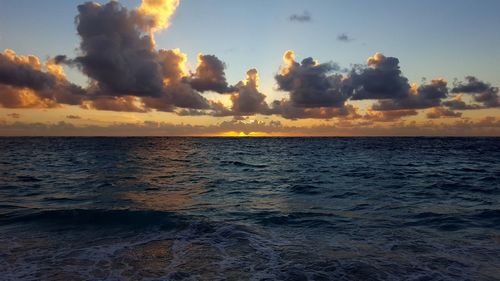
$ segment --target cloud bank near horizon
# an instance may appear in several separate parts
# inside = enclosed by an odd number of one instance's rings
[[[420,124],[413,121],[409,122],[400,121],[387,126],[378,125],[374,122],[366,122],[362,124],[343,120],[334,123],[309,126],[287,126],[278,121],[262,121],[245,119],[225,121],[212,125],[175,124],[164,122],[148,121],[133,123],[116,123],[106,126],[93,125],[79,126],[63,121],[56,123],[25,123],[21,122],[7,123],[0,118],[0,135],[7,136],[227,136],[231,137],[238,136],[358,136],[486,136],[500,136],[500,118],[489,116],[476,121],[468,119],[461,119],[448,124],[438,123],[433,120]],[[68,119],[83,119],[78,116],[67,116]]]

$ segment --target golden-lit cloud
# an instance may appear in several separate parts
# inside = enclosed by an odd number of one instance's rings
[[[451,110],[444,107],[434,107],[428,111],[426,115],[428,119],[448,118],[458,118],[462,116],[462,113]]]
[[[18,55],[12,50],[8,49],[0,54],[0,106],[8,108],[48,108],[59,107],[62,103],[75,105],[80,103],[81,97],[83,90],[78,86],[71,83],[66,80],[62,67],[55,65],[54,61],[50,60],[44,66],[36,56],[30,55]]]
[[[138,7],[138,12],[149,20],[148,26],[151,30],[147,30],[152,33],[168,28],[170,24],[170,19],[173,15],[178,7],[180,2],[179,0],[143,0],[139,8]]]
[[[283,56],[283,60],[285,64],[285,66],[281,68],[280,72],[282,75],[286,75],[289,73],[290,69],[295,63],[295,53],[293,50],[289,50],[285,52]]]
[[[124,96],[120,97],[102,97],[91,100],[82,102],[81,108],[89,110],[101,110],[121,112],[137,112],[142,113],[150,111],[145,107],[144,102],[139,98],[132,96]]]
[[[33,108],[54,108],[61,107],[56,102],[51,100],[42,98],[37,95],[36,91],[28,88],[20,88],[4,85],[0,85],[0,107],[9,108],[18,108],[22,109]]]
[[[49,73],[55,76],[57,79],[62,80],[66,80],[66,75],[63,67],[62,66],[62,65],[56,63],[54,59],[50,59],[45,63],[45,67],[48,73]]]
[[[418,115],[418,111],[411,109],[407,109],[405,110],[398,110],[384,111],[380,111],[368,110],[366,114],[363,117],[364,119],[376,122],[392,122],[397,121],[405,117]]]
[[[8,60],[16,64],[21,65],[27,65],[31,67],[36,70],[41,70],[42,66],[39,59],[35,56],[31,55],[24,56],[22,55],[18,55],[11,49],[6,49],[3,53],[4,57]]]
[[[367,59],[367,64],[370,66],[379,66],[382,62],[386,60],[386,57],[381,53],[377,52],[372,56]]]
[[[285,125],[278,121],[257,121],[245,122],[234,120],[221,122],[217,124],[209,125],[174,124],[166,122],[152,121],[146,121],[127,123],[115,123],[103,125],[76,125],[66,122],[59,122],[47,124],[38,123],[9,122],[0,120],[0,135],[31,135],[72,136],[228,136],[232,137],[249,136],[395,136],[496,136],[500,136],[500,118],[492,116],[487,116],[476,120],[462,119],[451,122],[439,122],[435,121],[421,122],[417,121],[390,123],[384,126],[376,126],[368,122],[347,122],[343,120],[332,123],[308,126],[301,126]]]

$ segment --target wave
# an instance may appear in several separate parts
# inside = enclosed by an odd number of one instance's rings
[[[162,211],[140,210],[110,210],[88,209],[71,209],[67,210],[49,210],[34,212],[32,210],[28,211],[24,210],[19,212],[12,213],[8,215],[0,216],[0,224],[35,223],[39,223],[66,226],[89,226],[128,227],[135,228],[159,226],[163,229],[167,229],[180,228],[184,226],[188,223],[188,218],[183,217],[175,213]]]
[[[231,166],[244,167],[261,168],[265,168],[269,166],[265,164],[258,164],[248,163],[240,161],[232,161],[224,160],[220,162],[222,166]]]
[[[480,210],[470,214],[442,214],[431,212],[425,212],[415,215],[409,217],[409,221],[405,223],[406,226],[429,227],[438,229],[444,231],[456,231],[468,228],[487,228],[500,229],[500,210],[489,209],[487,210]]]
[[[313,185],[305,184],[295,184],[290,187],[290,190],[295,193],[299,194],[312,195],[320,194],[319,187]]]

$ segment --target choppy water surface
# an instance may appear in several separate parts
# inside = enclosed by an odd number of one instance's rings
[[[5,280],[500,280],[500,139],[490,138],[285,138],[239,139],[195,138],[0,138],[0,279]]]

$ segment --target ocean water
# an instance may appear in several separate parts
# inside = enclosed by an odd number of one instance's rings
[[[0,280],[500,280],[500,139],[496,138],[0,138]]]

